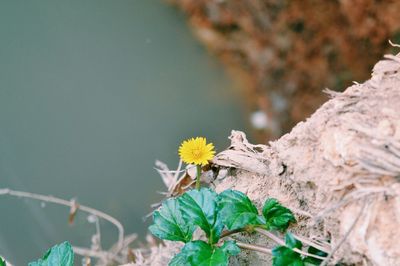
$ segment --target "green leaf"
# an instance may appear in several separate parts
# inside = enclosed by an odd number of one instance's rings
[[[302,258],[300,254],[292,250],[294,248],[301,249],[302,247],[302,243],[294,238],[292,234],[288,233],[287,233],[285,237],[285,245],[287,246],[279,246],[277,247],[272,250],[273,260],[273,266],[303,266],[304,264]]]
[[[301,254],[299,254],[284,246],[278,246],[272,250],[273,260],[273,266],[304,266],[304,264],[300,255]]]
[[[74,253],[73,252],[72,247],[68,242],[64,242],[64,243],[57,245],[54,246],[46,252],[42,259],[37,260],[39,261],[29,263],[28,265],[31,266],[51,266],[55,265],[60,266],[73,266],[74,257]]]
[[[227,266],[229,262],[229,255],[236,255],[240,250],[233,241],[226,241],[222,247],[213,247],[205,242],[203,241],[193,241],[188,243],[182,248],[181,253],[177,254],[170,262],[169,266]]]
[[[307,257],[303,260],[306,265],[320,265],[322,262],[322,260],[315,258],[311,257]],[[326,257],[328,254],[315,248],[311,246],[310,246],[307,251],[308,253],[316,255],[323,257]]]
[[[293,236],[291,233],[287,233],[285,236],[285,243],[287,247],[292,248],[290,249],[296,248],[300,250],[302,247],[302,243],[295,238]]]
[[[294,235],[287,233],[285,237],[285,246],[280,246],[272,250],[273,258],[273,266],[282,266],[287,265],[296,266],[300,266],[307,265],[305,266],[320,265],[322,261],[316,258],[308,257],[302,259],[301,255],[291,249],[297,248],[297,249],[301,250],[303,244],[292,236]],[[324,257],[328,255],[322,251],[310,246],[308,249],[308,253]]]
[[[153,217],[153,224],[149,228],[150,232],[154,235],[161,239],[176,241],[181,241],[185,243],[190,241],[192,237],[195,227],[192,223],[185,221],[180,210],[179,203],[178,199],[172,198],[164,201],[160,209],[154,212]]]
[[[0,266],[6,266],[6,262],[0,255]]]
[[[187,256],[185,253],[181,252],[179,253],[173,257],[171,261],[170,261],[168,265],[171,266],[190,266],[190,262],[189,264]]]
[[[222,246],[221,245],[221,250],[230,255],[238,255],[240,252],[240,248],[237,246],[235,241],[229,240],[227,242],[226,240]]]
[[[267,199],[265,203],[262,211],[264,216],[266,220],[266,225],[268,230],[274,230],[285,231],[288,227],[291,222],[296,222],[296,220],[292,212],[287,208],[281,205],[276,199],[272,198],[268,199]]]
[[[259,215],[256,207],[247,196],[243,193],[239,191],[231,190],[226,190],[218,196],[218,206],[222,221],[226,225],[228,229],[232,230],[242,228],[248,225],[256,225],[265,224],[265,219]]]
[[[180,209],[184,218],[188,223],[197,225],[205,232],[207,236],[211,241],[211,243],[215,243],[218,241],[223,228],[223,224],[218,214],[217,203],[217,194],[213,190],[206,188],[202,188],[199,190],[195,189],[187,192],[182,195],[179,199]]]

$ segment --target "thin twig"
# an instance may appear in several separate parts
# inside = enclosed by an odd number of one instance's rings
[[[282,246],[286,246],[285,242],[282,239],[270,232],[261,228],[260,228],[255,227],[254,230],[259,233],[269,238],[278,244]],[[324,257],[323,257],[305,252],[299,249],[295,248],[292,249],[292,250],[302,255],[315,258],[322,260],[326,258]],[[246,231],[246,229],[244,228],[240,228],[238,229],[233,230],[229,231],[226,231],[221,234],[221,238],[224,237],[237,233]],[[317,248],[327,253],[329,253],[326,249],[322,248],[323,249]],[[312,244],[311,241],[303,241],[307,244]],[[315,247],[315,243],[313,246]]]
[[[400,49],[400,45],[398,44],[393,43],[390,39],[389,42],[389,44],[394,47],[399,47]]]
[[[362,215],[366,207],[367,203],[367,201],[364,201],[364,203],[359,213],[355,219],[354,220],[350,227],[342,238],[338,243],[332,250],[329,254],[322,262],[320,266],[324,266],[328,265],[329,260],[333,257],[334,254],[340,247],[345,241],[348,237],[354,228],[358,221]]]
[[[85,257],[89,257],[98,259],[104,263],[106,264],[112,262],[124,263],[124,260],[122,257],[118,256],[115,254],[108,251],[98,251],[91,249],[81,247],[73,246],[73,250],[75,254]]]
[[[255,228],[255,231],[269,238],[278,244],[281,245],[285,246],[285,244],[284,240],[281,239],[272,233],[263,229],[259,228]]]
[[[104,261],[106,261],[108,257],[110,257],[114,255],[105,251],[97,251],[90,249],[81,247],[73,246],[73,249],[74,253],[80,255],[84,257],[86,256],[103,260]]]
[[[125,250],[130,247],[128,246],[137,239],[137,234],[129,234],[131,235],[127,235],[124,237],[124,241],[122,250]],[[115,254],[116,252],[117,247],[115,243],[109,250],[109,253]]]
[[[293,248],[292,250],[302,255],[309,257],[311,257],[321,260],[325,259],[325,257],[320,256],[306,252],[303,251],[296,248]]]
[[[175,172],[174,179],[173,179],[174,181],[178,180],[179,174],[181,171],[182,164],[183,162],[181,158],[179,161],[179,162],[178,166]],[[185,168],[184,170],[186,170]]]
[[[220,238],[223,238],[231,235],[234,234],[242,232],[244,232],[247,230],[244,228],[237,228],[239,229],[229,230],[231,231],[227,230],[222,232]]]
[[[52,196],[33,193],[21,191],[12,190],[7,188],[3,189],[0,189],[0,195],[8,195],[17,197],[22,198],[28,198],[46,202],[48,202],[71,207],[71,202],[63,199]],[[91,214],[101,218],[108,221],[116,226],[118,230],[118,237],[117,252],[121,251],[123,247],[124,237],[124,229],[122,225],[118,220],[111,216],[105,213],[100,211],[93,208],[82,205],[78,205],[80,210]]]
[[[286,246],[285,242],[282,239],[270,232],[261,228],[260,228],[255,227],[254,230],[259,233],[269,238],[278,244],[284,246]],[[302,242],[303,242],[320,250],[326,252],[324,253],[329,253],[329,250],[328,250],[321,246],[312,242],[312,241],[305,239],[305,238],[293,235],[296,238]],[[233,230],[229,231],[226,231],[221,234],[221,238],[234,234],[242,232],[244,232],[247,230],[244,228],[240,228],[238,229]],[[306,256],[313,257],[319,259],[323,259],[326,257],[323,257],[308,253],[303,251],[296,248],[292,249],[292,250],[298,253]]]
[[[241,248],[255,251],[267,254],[272,254],[272,250],[261,246],[250,244],[245,243],[236,241],[237,246]]]
[[[302,242],[303,243],[308,244],[306,245],[311,246],[317,249],[326,253],[330,253],[330,250],[309,239],[305,238],[301,236],[296,235],[292,233],[293,237]]]
[[[99,249],[102,250],[101,243],[101,237],[100,222],[98,218],[96,217],[95,223],[96,229],[96,234],[98,237],[98,239]]]
[[[259,232],[259,233],[264,235],[268,237],[278,244],[287,247],[285,243],[284,241],[272,233],[265,230],[261,228],[255,228],[255,231]],[[291,248],[294,251],[300,254],[305,256],[310,257],[316,258],[322,260],[326,258],[324,257],[323,257],[305,252],[299,249],[295,248]],[[291,247],[288,247],[289,248]]]

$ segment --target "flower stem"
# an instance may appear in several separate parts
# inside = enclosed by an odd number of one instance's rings
[[[196,165],[197,172],[196,181],[196,189],[198,190],[200,189],[200,185],[201,169],[201,165]]]

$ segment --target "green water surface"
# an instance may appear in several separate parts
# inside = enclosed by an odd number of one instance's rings
[[[148,222],[143,224],[142,217],[150,211],[149,205],[162,199],[156,192],[165,189],[153,167],[155,159],[160,159],[175,167],[178,161],[177,148],[180,142],[187,137],[201,135],[211,139],[220,150],[229,144],[227,137],[232,129],[243,129],[244,123],[238,97],[234,95],[233,84],[226,76],[219,65],[194,38],[187,26],[184,16],[174,8],[156,0],[102,0],[80,1],[34,0],[29,1],[5,0],[0,2],[0,187],[54,195],[67,199],[75,198],[82,203],[102,210],[118,218],[125,226],[127,233],[138,232],[142,237],[146,234]],[[2,196],[0,200],[0,253],[16,265],[22,265],[41,256],[48,247],[66,240],[77,246],[90,246],[90,237],[95,231],[94,226],[88,223],[86,215],[79,213],[73,227],[67,224],[68,208]],[[102,222],[102,244],[107,249],[116,239],[116,230],[106,222]]]

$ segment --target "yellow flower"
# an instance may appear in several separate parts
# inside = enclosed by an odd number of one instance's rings
[[[188,140],[183,141],[179,149],[179,154],[181,158],[184,162],[189,164],[204,165],[208,164],[208,161],[212,159],[215,153],[214,149],[214,145],[211,143],[206,144],[206,138],[200,137],[195,137],[197,138],[192,138]]]

